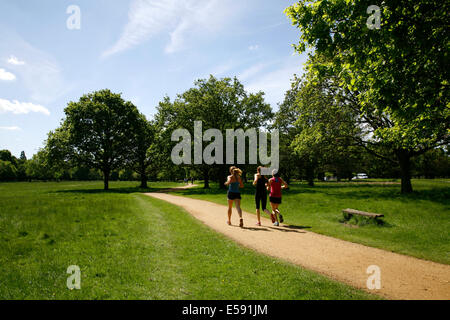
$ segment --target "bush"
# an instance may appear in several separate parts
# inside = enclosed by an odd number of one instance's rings
[[[17,176],[17,169],[10,161],[6,161],[0,160],[0,181],[12,181],[16,180]]]

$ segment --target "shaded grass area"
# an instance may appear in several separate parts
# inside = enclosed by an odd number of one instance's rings
[[[2,268],[0,275],[0,299],[377,299],[377,297],[290,264],[264,256],[240,246],[211,230],[174,205],[139,194],[133,183],[112,183],[110,192],[101,192],[102,182],[80,183],[28,183],[0,184],[0,264]],[[81,270],[81,290],[68,290],[65,284],[69,275],[65,272],[70,265],[78,265]],[[172,184],[151,184],[153,191],[175,186]]]
[[[310,187],[303,183],[292,183],[290,190],[284,192],[283,201],[281,208],[286,224],[307,228],[311,231],[346,240],[446,264],[450,264],[450,182],[442,180],[412,180],[415,192],[409,195],[401,195],[399,184],[382,184],[383,180],[378,184],[360,182],[354,183],[339,183],[333,182],[319,183],[314,187]],[[342,223],[343,217],[342,210],[347,208],[384,214],[383,223],[367,223],[353,222],[359,228],[350,228]],[[226,205],[226,195],[224,190],[219,190],[216,184],[209,190],[199,188],[175,192],[180,195],[211,201]],[[253,186],[247,185],[243,192],[242,208],[249,212],[255,212]]]

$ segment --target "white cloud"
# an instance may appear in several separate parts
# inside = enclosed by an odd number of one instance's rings
[[[158,34],[165,32],[170,36],[170,40],[165,49],[165,53],[173,53],[184,48],[187,42],[196,38],[209,32],[214,32],[224,27],[225,24],[231,22],[231,16],[236,14],[237,10],[236,3],[231,3],[231,0],[187,0],[183,1],[171,0],[133,0],[130,7],[128,15],[128,21],[118,41],[110,48],[102,53],[104,58],[137,46]]]
[[[25,62],[20,60],[16,57],[12,55],[11,55],[9,59],[6,61],[10,64],[18,66],[20,65],[24,65],[25,63]]]
[[[13,74],[1,68],[0,69],[0,80],[8,81],[12,81],[16,79],[16,76]]]
[[[252,45],[247,48],[251,51],[254,51],[259,49],[259,45]]]
[[[210,73],[211,74],[217,77],[220,76],[225,75],[231,70],[235,67],[235,63],[231,60],[215,66],[207,75],[209,77]]]
[[[241,72],[238,77],[240,81],[241,80],[244,81],[250,78],[251,78],[260,72],[268,66],[268,64],[262,63],[261,63],[250,67]]]
[[[257,92],[262,91],[265,93],[266,101],[274,107],[279,103],[280,103],[284,100],[284,96],[287,90],[290,89],[291,80],[294,74],[301,75],[303,72],[303,64],[306,60],[306,54],[301,56],[291,56],[279,64],[277,68],[262,74],[258,74],[257,78],[254,75],[245,87],[248,92]],[[253,67],[256,71],[258,69],[258,65]]]
[[[22,129],[19,127],[15,126],[3,127],[5,126],[0,126],[0,130],[11,131],[19,131]]]
[[[1,27],[0,30],[0,56],[7,56],[12,52],[20,52],[20,60],[17,58],[18,63],[26,61],[26,65],[22,67],[11,64],[11,67],[15,67],[14,72],[21,81],[21,86],[28,91],[32,101],[46,105],[51,103],[73,88],[65,82],[62,76],[62,71],[57,62],[52,56],[41,50],[33,46],[25,40],[13,30]],[[15,57],[11,56],[10,59]]]
[[[10,112],[14,114],[27,114],[31,112],[37,113],[41,113],[48,116],[50,113],[48,109],[40,105],[29,103],[20,102],[16,100],[10,101],[11,100],[1,99],[0,97],[0,113],[6,113]]]

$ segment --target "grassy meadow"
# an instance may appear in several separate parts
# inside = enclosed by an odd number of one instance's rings
[[[284,191],[282,207],[280,207],[285,219],[285,223],[300,226],[310,231],[354,242],[445,264],[450,264],[450,181],[438,180],[413,180],[414,194],[401,195],[399,182],[395,182],[383,180],[372,180],[356,182],[321,182],[310,188],[306,183],[292,183],[289,190]],[[384,214],[384,224],[380,225],[370,224],[362,225],[351,222],[344,224],[342,210],[348,208]],[[181,195],[226,204],[226,198],[225,191],[217,190],[217,185],[213,185],[210,190],[205,190],[200,187],[176,192]],[[254,197],[254,187],[248,184],[243,191],[242,208],[249,212],[255,212]]]
[[[102,192],[102,182],[66,182],[62,183],[0,183],[0,299],[219,299],[379,299],[377,297],[293,265],[260,254],[240,246],[209,229],[176,206],[142,195],[135,182],[112,182],[110,192]],[[68,275],[66,271],[69,265],[78,265],[81,270],[81,290],[68,290],[66,286]],[[325,229],[327,224],[316,225],[315,219],[305,220],[305,211],[298,211],[298,216],[292,212],[286,215],[289,221]],[[197,188],[188,195],[218,201],[223,199],[223,195],[200,195]],[[177,184],[151,183],[151,191],[171,187]],[[301,196],[306,189],[299,185],[293,188],[291,197]],[[250,210],[250,204],[246,201],[245,208]],[[342,227],[330,221],[337,229]]]

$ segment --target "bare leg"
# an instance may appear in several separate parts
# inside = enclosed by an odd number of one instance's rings
[[[239,226],[241,227],[245,226],[243,224],[243,220],[242,211],[240,205],[241,200],[240,199],[236,199],[235,201],[235,205],[240,218],[240,222]]]
[[[257,209],[256,211],[258,223],[261,223],[261,220],[260,209]]]
[[[240,205],[241,200],[240,199],[236,199],[235,201],[235,205],[240,218],[241,220],[242,218],[242,211]]]
[[[233,200],[228,200],[228,224],[232,225],[231,224],[232,208],[233,206]]]
[[[275,217],[277,223],[278,222],[279,222],[277,210],[278,205],[274,203],[271,203],[272,211]]]

